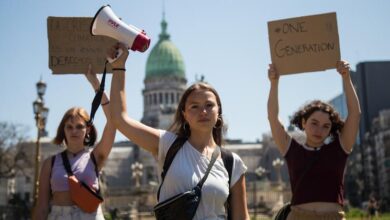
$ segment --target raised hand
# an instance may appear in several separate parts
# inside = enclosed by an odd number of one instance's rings
[[[128,57],[129,53],[127,46],[121,43],[117,43],[112,47],[108,49],[107,53],[107,57],[109,57],[113,59],[118,58],[113,62],[111,64],[112,68],[124,68],[125,66],[126,61]],[[122,54],[118,57],[117,57],[119,48],[120,49],[122,50]]]
[[[269,64],[268,73],[268,77],[271,82],[274,81],[280,80],[279,79],[280,75],[279,74],[276,69],[276,68],[273,64]]]
[[[341,60],[336,63],[336,66],[337,70],[342,77],[346,77],[349,76],[350,72],[350,65],[347,61]]]

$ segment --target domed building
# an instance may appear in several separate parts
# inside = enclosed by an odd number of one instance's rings
[[[146,73],[144,81],[145,87],[142,92],[144,99],[144,108],[143,117],[141,121],[146,124],[153,127],[163,129],[167,129],[173,121],[174,114],[177,108],[180,98],[187,86],[187,80],[185,76],[185,67],[183,58],[180,52],[170,39],[170,36],[167,32],[167,23],[163,17],[161,24],[162,30],[157,43],[150,52],[146,65]]]

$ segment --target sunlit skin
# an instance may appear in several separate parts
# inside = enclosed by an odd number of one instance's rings
[[[213,130],[218,121],[219,113],[221,109],[217,101],[218,97],[213,92],[206,89],[196,88],[183,100],[186,103],[180,105],[180,109],[178,113],[179,118],[177,122],[181,130],[185,124],[185,129],[191,133],[188,139],[189,144],[208,158],[211,158],[212,152],[217,146],[213,134]],[[111,102],[112,118],[115,125],[119,131],[133,142],[158,157],[159,150],[160,130],[148,126],[128,116],[126,105],[125,80],[125,71],[121,70],[125,65],[129,53],[126,45],[118,44],[111,48],[108,54],[111,57],[115,57],[116,50],[120,48],[124,51],[121,56],[117,58],[116,62],[111,63],[112,67],[117,69],[113,75],[111,87]],[[231,198],[231,203],[232,219],[237,220],[249,220],[249,216],[246,203],[245,182],[245,177],[243,174],[238,181],[230,188]]]
[[[306,146],[314,148],[321,147],[324,143],[325,139],[329,136],[332,124],[329,118],[329,114],[319,110],[312,113],[307,120],[302,119],[302,126],[306,135]],[[304,208],[308,208],[312,209],[325,211],[334,210],[341,210],[341,208],[338,204],[334,203],[322,202],[313,202],[297,205],[297,207]]]
[[[115,128],[111,121],[111,112],[109,106],[109,100],[106,94],[103,92],[101,103],[107,121],[102,135],[100,140],[95,145],[95,134],[94,127],[87,126],[88,114],[79,108],[71,108],[80,113],[67,112],[66,119],[64,123],[61,122],[59,129],[60,129],[54,142],[59,145],[63,145],[68,153],[68,156],[73,157],[77,154],[85,150],[87,150],[85,144],[89,145],[92,144],[94,145],[92,152],[96,160],[96,166],[99,172],[101,170],[112,148],[115,137]],[[44,161],[41,169],[39,183],[39,193],[37,203],[34,209],[33,219],[47,219],[50,212],[50,205],[63,206],[70,206],[74,205],[68,190],[64,191],[52,191],[51,187],[52,157],[48,157]],[[99,90],[100,82],[91,65],[89,65],[85,76],[95,92],[98,88]],[[92,134],[93,138],[89,141],[86,140],[87,134]],[[70,113],[70,119],[68,117]]]
[[[322,111],[314,111],[309,117],[306,122],[303,118],[302,125],[306,134],[306,144],[310,147],[319,147],[324,144],[323,143],[325,139],[329,136],[332,124],[329,118],[329,114]]]
[[[73,154],[76,154],[84,149],[84,143],[85,137],[89,131],[89,129],[86,124],[85,120],[80,117],[76,116],[69,119],[65,122],[64,129],[65,137],[67,144],[67,151]],[[64,206],[74,205],[71,199],[68,191],[64,192],[53,192],[53,202],[52,200],[53,205],[57,205]]]
[[[340,143],[346,152],[351,152],[353,146],[356,139],[361,111],[359,106],[359,102],[350,77],[350,66],[348,62],[340,60],[336,64],[337,71],[341,77],[346,97],[348,112],[343,128],[338,131]],[[282,154],[286,153],[288,149],[290,139],[290,135],[284,130],[284,126],[279,119],[279,102],[278,98],[279,88],[279,80],[280,76],[274,64],[269,64],[268,77],[270,81],[270,91],[267,106],[268,118],[275,143]],[[332,124],[330,120],[330,115],[320,110],[312,113],[307,120],[303,120],[301,121],[303,129],[306,134],[306,146],[314,148],[319,147],[324,144],[324,140],[329,136]],[[295,205],[295,207],[307,210],[319,212],[325,212],[329,211],[334,212],[342,211],[343,209],[337,202],[321,202],[319,201]]]
[[[67,144],[67,150],[71,152],[72,153],[76,153],[84,149],[84,141],[85,137],[89,131],[89,128],[87,128],[85,120],[84,120],[80,117],[74,117],[67,120],[64,127],[65,136]]]
[[[215,95],[211,91],[205,90],[194,90],[189,96],[185,105],[185,108],[183,112],[183,116],[191,128],[191,132],[206,132],[209,134],[215,125],[217,121],[218,115],[218,106],[217,101]]]
[[[67,145],[67,150],[72,153],[76,154],[84,149],[84,140],[86,135],[89,130],[86,125],[86,122],[80,117],[76,116],[67,120],[65,123],[64,129],[65,137]],[[66,205],[64,206],[74,205],[70,197],[70,195],[68,191],[64,192],[53,192],[53,205]]]
[[[89,131],[89,128],[87,128],[85,120],[80,117],[76,116],[68,119],[65,123],[64,128],[65,137],[67,145],[67,150],[71,153],[76,154],[84,149],[84,141],[85,137]],[[53,205],[57,205],[64,206],[74,205],[71,199],[69,192],[65,191],[66,192],[53,192],[53,202],[52,200]]]

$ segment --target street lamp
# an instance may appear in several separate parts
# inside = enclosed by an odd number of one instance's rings
[[[132,173],[132,177],[135,178],[136,182],[136,188],[139,188],[140,186],[140,177],[143,176],[143,164],[138,162],[136,162],[131,165]]]
[[[139,204],[139,195],[141,194],[140,185],[140,179],[143,175],[143,164],[136,161],[131,166],[132,174],[132,178],[134,178],[136,182],[136,187],[135,185],[136,191],[135,189],[133,196],[134,194],[136,198],[133,202],[130,212],[130,219],[134,219],[138,216]]]
[[[264,169],[266,168],[264,168],[260,166],[261,167],[258,167],[255,171],[256,175],[257,174],[261,179],[263,175],[266,174],[267,171]]]
[[[277,181],[280,187],[282,186],[281,172],[281,168],[284,164],[284,161],[279,158],[274,159],[276,160],[273,160],[272,166],[273,165],[277,171],[278,179]]]
[[[254,209],[254,219],[257,219],[257,182],[256,184],[257,180],[257,175],[261,179],[262,177],[266,172],[265,168],[264,168],[260,166],[257,169],[256,167],[254,174],[255,172],[254,188],[253,186],[254,191],[253,195],[254,195],[253,199]]]
[[[45,129],[45,127],[47,120],[49,110],[45,105],[43,97],[45,93],[46,89],[46,83],[41,80],[40,81],[36,83],[37,92],[38,96],[36,100],[33,103],[33,112],[34,112],[37,129],[37,136],[35,154],[35,169],[34,184],[33,193],[34,205],[35,207],[38,197],[39,181],[39,177],[40,153],[40,138],[47,135],[47,133]]]

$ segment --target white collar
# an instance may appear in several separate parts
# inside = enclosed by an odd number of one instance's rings
[[[304,149],[311,151],[319,151],[322,147],[323,146],[325,145],[323,143],[321,146],[317,147],[310,147],[306,145],[306,143],[302,145]]]

